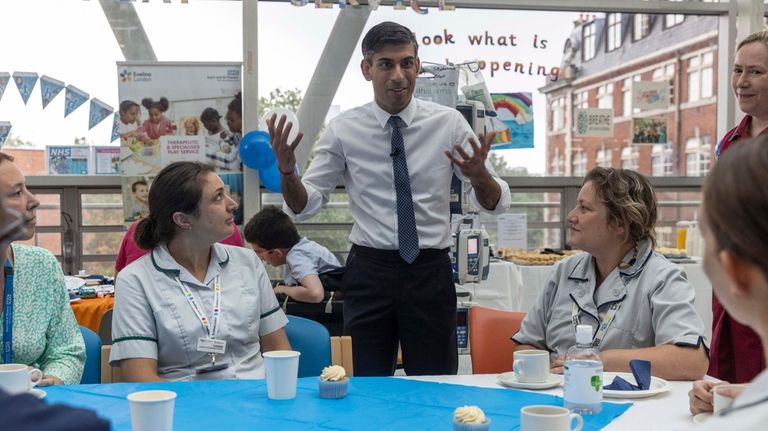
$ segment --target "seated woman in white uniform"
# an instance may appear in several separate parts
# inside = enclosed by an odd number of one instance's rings
[[[575,324],[590,324],[593,328],[593,345],[600,349],[605,371],[629,371],[629,361],[636,358],[651,361],[653,375],[672,380],[694,380],[702,377],[707,370],[708,359],[704,337],[704,326],[693,306],[694,292],[681,268],[654,251],[655,241],[654,225],[657,218],[657,202],[650,184],[646,178],[634,171],[597,167],[588,173],[578,196],[576,207],[568,214],[569,242],[573,247],[585,251],[568,258],[555,265],[551,276],[534,306],[523,320],[520,331],[511,338],[518,344],[515,349],[541,349],[557,353],[558,359],[551,361],[552,372],[562,373],[563,357],[569,347],[575,345]]]
[[[768,190],[764,185],[768,164],[768,136],[762,135],[731,148],[721,156],[705,180],[700,224],[705,242],[703,266],[717,296],[730,315],[737,320],[753,329],[761,338],[764,354],[768,357],[768,268],[768,254],[765,249],[768,242]],[[754,430],[765,429],[768,422],[768,370],[764,370],[753,379],[750,385],[739,394],[727,394],[735,397],[734,403],[696,430]],[[689,394],[691,412],[712,411],[711,385],[701,381],[696,383]]]
[[[149,216],[139,221],[134,238],[140,247],[151,251],[122,270],[117,276],[110,364],[121,367],[123,380],[142,382],[168,380],[223,379],[255,379],[264,377],[262,352],[291,349],[283,328],[288,321],[279,307],[262,263],[251,250],[216,243],[232,234],[236,204],[226,193],[223,182],[210,166],[195,162],[176,162],[165,167],[155,178],[149,193]]]

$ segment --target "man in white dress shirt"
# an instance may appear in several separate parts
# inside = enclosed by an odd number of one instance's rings
[[[410,29],[392,22],[383,22],[370,29],[362,43],[361,73],[373,86],[375,101],[343,113],[330,122],[316,147],[314,158],[302,179],[294,173],[295,159],[294,151],[302,137],[301,133],[290,143],[286,140],[292,124],[285,124],[285,118],[272,117],[268,122],[271,140],[282,176],[284,211],[300,220],[310,218],[327,202],[330,192],[343,180],[349,196],[350,211],[355,221],[350,236],[352,245],[344,278],[344,315],[345,333],[353,337],[353,357],[356,375],[390,375],[394,374],[398,341],[401,345],[405,372],[410,375],[455,374],[457,370],[456,325],[456,298],[448,250],[451,243],[449,212],[449,188],[453,172],[471,183],[470,201],[476,207],[496,214],[505,212],[511,201],[508,185],[497,176],[486,159],[494,135],[487,136],[478,144],[468,124],[457,110],[412,98],[420,66],[417,43]]]

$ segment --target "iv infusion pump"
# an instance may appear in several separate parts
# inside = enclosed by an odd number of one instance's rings
[[[455,263],[455,281],[460,284],[480,282],[488,277],[490,259],[489,242],[488,236],[484,229],[462,229],[455,236],[455,251],[454,255]]]

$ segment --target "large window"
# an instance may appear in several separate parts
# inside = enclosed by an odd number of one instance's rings
[[[621,149],[621,165],[622,169],[628,169],[637,171],[639,167],[639,150],[637,146],[629,145]]]
[[[686,142],[686,176],[703,176],[708,173],[710,166],[710,159],[711,149],[709,136],[703,136],[705,137],[691,138]]]
[[[665,22],[665,28],[669,28],[682,23],[685,19],[685,15],[679,14],[668,14],[664,16]],[[681,2],[684,0],[668,0],[674,2]]]
[[[563,155],[557,152],[552,158],[550,167],[550,171],[552,176],[564,176],[564,159]]]
[[[598,107],[604,109],[613,109],[613,89],[614,87],[613,83],[607,83],[609,84],[602,85],[598,87],[598,96],[597,94],[598,102]]]
[[[713,97],[713,52],[707,52],[688,58],[687,65],[688,101],[692,102]]]
[[[650,15],[646,14],[635,14],[633,17],[633,41],[637,41],[644,38],[649,34],[650,30]]]
[[[573,103],[574,107],[575,108],[587,108],[589,107],[587,91],[581,91],[574,93]]]
[[[675,65],[670,63],[665,65],[660,66],[654,69],[652,75],[652,81],[667,81],[669,84],[669,99],[670,103],[674,103],[674,79]]]
[[[583,28],[582,38],[583,42],[583,60],[586,61],[591,59],[595,57],[596,53],[596,26],[595,22],[591,22],[593,23],[586,24]]]
[[[586,152],[580,149],[574,151],[572,163],[573,165],[573,176],[578,177],[582,177],[586,175],[587,171],[587,156]]]
[[[612,51],[618,48],[622,45],[622,13],[613,13],[607,15],[607,40],[606,51]]]
[[[652,176],[671,176],[674,174],[673,155],[673,150],[671,144],[657,144],[653,147],[651,160],[652,168]]]
[[[612,167],[612,149],[603,147],[598,151],[596,161],[596,166],[607,167]]]
[[[565,126],[565,99],[563,96],[554,98],[551,105],[552,113],[552,118],[550,126],[550,131],[556,132],[562,130]]]
[[[637,113],[641,110],[632,107],[632,81],[640,81],[641,78],[639,74],[637,74],[630,78],[625,78],[622,82],[622,111],[621,115],[627,117],[631,116],[633,113]]]

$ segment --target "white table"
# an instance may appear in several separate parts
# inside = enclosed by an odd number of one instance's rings
[[[649,430],[660,431],[685,429],[694,425],[689,411],[687,394],[691,387],[691,382],[670,382],[671,391],[649,398],[632,400],[606,399],[604,401],[617,402],[634,402],[633,406],[623,414],[602,430],[631,431],[645,431]],[[431,381],[482,387],[496,388],[503,387],[497,383],[497,375],[461,375],[457,376],[415,376],[407,378],[425,381]],[[563,395],[562,387],[537,392],[561,396]]]
[[[518,296],[523,284],[523,280],[518,266],[511,262],[507,261],[492,261],[490,265],[488,278],[479,283],[467,283],[462,285],[456,284],[457,292],[469,292],[471,295],[471,302],[488,307],[505,310],[514,310],[513,306],[517,301]]]

